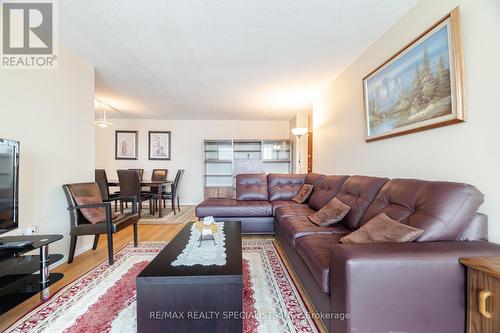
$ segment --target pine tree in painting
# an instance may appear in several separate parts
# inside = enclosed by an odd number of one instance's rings
[[[450,79],[450,73],[449,69],[445,65],[445,60],[443,56],[441,56],[437,65],[436,72],[436,79],[437,83],[436,92],[436,98],[443,98],[451,94]]]

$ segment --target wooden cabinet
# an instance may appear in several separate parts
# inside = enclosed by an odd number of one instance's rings
[[[500,257],[476,257],[472,258],[464,258],[460,259],[461,263],[467,266],[467,332],[472,333],[495,333],[500,332]]]

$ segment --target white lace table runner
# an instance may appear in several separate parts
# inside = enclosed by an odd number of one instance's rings
[[[214,265],[222,266],[226,264],[225,234],[223,229],[224,223],[222,222],[216,222],[218,231],[213,234],[216,243],[215,245],[213,240],[203,240],[200,247],[199,244],[199,239],[202,232],[193,224],[191,228],[191,234],[188,243],[180,255],[170,264],[173,266],[186,266],[201,265],[205,266]]]

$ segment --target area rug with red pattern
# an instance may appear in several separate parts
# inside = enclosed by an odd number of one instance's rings
[[[46,301],[25,315],[12,325],[6,332],[83,332],[87,333],[100,332],[136,332],[136,295],[135,278],[148,263],[159,253],[166,243],[140,243],[136,249],[130,244],[115,254],[115,264],[111,267],[105,262],[63,288]],[[244,333],[257,332],[318,332],[318,328],[312,318],[299,291],[282,260],[274,242],[269,239],[243,239],[243,328]]]

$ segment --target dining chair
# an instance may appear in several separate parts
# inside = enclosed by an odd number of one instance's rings
[[[145,193],[141,192],[141,183],[139,177],[139,173],[134,170],[117,170],[119,180],[121,196],[126,197],[135,197],[138,203],[138,210],[139,218],[141,217],[142,207],[142,203],[145,201],[149,201],[150,213],[153,214],[152,209],[152,195],[149,193]],[[120,211],[123,212],[123,203],[131,201],[124,198],[124,200],[120,200]]]
[[[107,235],[108,257],[109,264],[113,265],[113,234],[133,224],[134,246],[137,247],[137,223],[139,220],[139,216],[137,212],[137,202],[135,197],[120,197],[119,200],[129,200],[132,204],[132,211],[127,213],[117,214],[112,213],[111,202],[104,202],[101,196],[101,192],[97,183],[92,182],[80,183],[66,184],[62,186],[67,200],[70,217],[70,246],[68,260],[68,264],[73,262],[78,236],[89,235],[94,235],[94,241],[92,250],[96,250],[101,233]]]
[[[144,173],[144,169],[136,169],[130,168],[127,170],[136,171],[139,175],[139,180],[142,181],[143,179]],[[125,207],[128,208],[128,204],[129,203],[125,202]]]
[[[95,181],[97,184],[99,188],[102,198],[103,202],[114,202],[114,207],[115,213],[117,210],[117,205],[118,199],[116,199],[120,196],[120,192],[110,193],[109,190],[108,180],[105,169],[95,169]]]
[[[145,169],[127,169],[131,171],[136,171],[139,175],[139,180],[141,181],[143,180],[144,170]]]
[[[153,181],[167,181],[168,169],[153,169],[151,177],[152,182]],[[158,194],[158,187],[152,186],[151,185],[149,193],[151,193],[151,195]],[[156,212],[157,203],[157,199],[154,199],[153,204],[153,212]]]
[[[135,171],[139,174],[139,180],[141,181],[143,180],[144,170],[145,169],[138,169],[137,169],[130,168],[126,170]],[[128,208],[128,202],[125,202],[125,208]],[[120,192],[115,192],[118,193]]]
[[[177,172],[176,176],[171,186],[171,191],[169,192],[163,192],[161,196],[161,199],[157,194],[152,197],[155,198],[160,199],[160,204],[159,202],[160,205],[162,200],[163,202],[164,207],[166,206],[165,201],[167,200],[171,200],[171,206],[175,216],[176,214],[176,202],[177,204],[177,208],[180,213],[180,204],[179,193],[181,181],[183,177],[185,170],[180,168]]]

